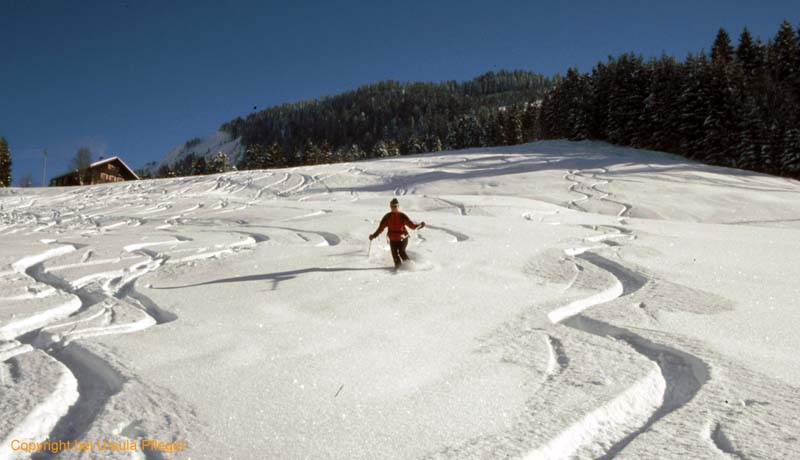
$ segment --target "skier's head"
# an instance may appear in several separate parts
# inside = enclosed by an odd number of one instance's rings
[[[395,198],[393,198],[390,202],[390,207],[393,212],[397,212],[399,209],[399,201]]]

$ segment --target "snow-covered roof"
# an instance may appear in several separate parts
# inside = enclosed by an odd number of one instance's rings
[[[111,162],[118,161],[121,166],[137,180],[141,179],[122,159],[116,156],[102,159],[90,164],[88,168],[89,169]],[[74,174],[78,171],[74,170],[54,177],[50,181]]]
[[[108,158],[99,160],[89,165],[90,169],[91,168],[107,163],[111,162],[116,160],[120,162],[122,166],[128,170],[138,181],[140,178],[122,159],[116,156]]]

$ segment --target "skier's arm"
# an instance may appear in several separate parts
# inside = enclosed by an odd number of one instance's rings
[[[381,221],[378,228],[374,233],[370,235],[370,240],[374,239],[375,238],[381,234],[387,226],[388,224],[388,216],[384,216]]]
[[[425,226],[425,222],[424,221],[419,224],[414,223],[411,219],[406,216],[405,215],[405,220],[404,225],[414,230],[415,230],[419,228],[423,228]]]

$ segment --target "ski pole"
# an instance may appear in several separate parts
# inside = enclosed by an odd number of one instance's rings
[[[367,258],[369,258],[371,250],[372,239],[371,241],[370,239],[368,249]]]

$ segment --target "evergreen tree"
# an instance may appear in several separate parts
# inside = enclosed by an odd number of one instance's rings
[[[462,117],[459,121],[459,145],[463,148],[477,147],[485,144],[485,136],[481,125],[476,114],[474,112]]]
[[[389,153],[387,145],[382,139],[374,145],[372,151],[372,156],[378,158],[385,158],[389,156]]]
[[[730,38],[727,32],[722,28],[720,28],[717,35],[711,50],[711,63],[720,64],[724,66],[730,63],[733,58],[733,49],[730,42]]]
[[[798,27],[794,42],[795,46],[794,58],[791,62],[792,66],[791,76],[787,85],[787,89],[788,97],[792,98],[792,104],[796,107],[800,106],[800,27]],[[799,119],[796,123],[800,123]],[[795,109],[795,115],[797,110]]]
[[[267,154],[265,149],[261,145],[255,144],[256,145],[251,145],[246,148],[244,161],[242,169],[250,169],[248,170],[261,169],[267,167]]]
[[[588,127],[590,138],[604,140],[608,140],[608,123],[609,103],[612,85],[612,76],[609,67],[612,63],[610,57],[608,65],[599,62],[593,69],[590,77],[589,112],[589,125]]]
[[[523,133],[522,110],[517,106],[513,106],[508,110],[507,127],[507,133],[506,137],[509,145],[515,145],[523,143],[525,141]]]
[[[437,136],[434,136],[431,150],[434,152],[439,152],[443,150],[443,147],[441,139]]]
[[[281,167],[285,165],[285,161],[283,149],[277,142],[273,142],[269,148],[266,153],[265,164],[268,167]]]
[[[569,69],[563,84],[563,96],[567,109],[565,122],[567,123],[567,137],[572,140],[584,140],[590,137],[589,127],[590,123],[589,105],[591,94],[591,88],[587,76],[582,75],[575,69]]]
[[[703,123],[704,136],[700,146],[702,153],[702,160],[706,163],[725,166],[730,166],[737,161],[731,158],[732,153],[730,144],[731,138],[730,134],[736,123],[735,119],[734,100],[726,64],[722,59],[710,63],[701,74],[705,97],[705,113],[706,117]]]
[[[540,125],[539,121],[541,101],[531,101],[526,105],[523,116],[523,134],[524,142],[528,142],[537,140],[541,138]]]
[[[4,137],[0,137],[0,187],[6,187],[11,186],[12,182],[11,169],[12,163],[12,159],[8,143]]]
[[[209,166],[206,161],[205,157],[201,156],[201,157],[195,159],[192,164],[191,171],[191,175],[205,175],[211,173]]]
[[[461,148],[460,141],[459,143],[459,138],[457,126],[455,126],[448,124],[446,135],[446,149],[457,149]]]
[[[307,163],[307,159],[303,151],[299,148],[295,148],[293,151],[291,156],[288,162],[289,166],[300,166]]]
[[[311,164],[319,164],[326,163],[327,157],[323,151],[309,138],[307,138],[303,146],[303,151],[306,161]]]
[[[170,177],[170,167],[167,165],[164,165],[160,166],[156,173],[157,177],[161,178]]]
[[[388,155],[391,156],[399,156],[400,154],[400,150],[399,145],[396,141],[392,140],[391,140],[387,143],[387,147]]]
[[[742,108],[742,115],[740,118],[738,141],[736,148],[738,154],[733,165],[738,168],[753,170],[757,170],[762,161],[761,155],[764,148],[763,139],[765,130],[758,109],[751,97]]]
[[[761,163],[758,168],[770,174],[779,174],[781,170],[782,158],[781,158],[785,151],[784,138],[785,131],[779,124],[773,120],[767,131],[767,142],[762,147]]]
[[[216,173],[223,173],[229,171],[229,167],[230,161],[228,156],[224,152],[219,151],[213,158],[208,166],[209,173],[213,174]]]
[[[798,46],[795,40],[794,30],[788,21],[783,21],[780,27],[774,42],[770,48],[770,67],[773,73],[774,78],[777,83],[792,82],[797,68],[798,50]]]
[[[608,110],[608,140],[614,144],[631,145],[633,141],[639,137],[640,130],[637,124],[644,105],[644,101],[647,96],[647,81],[644,74],[644,67],[642,58],[629,54],[624,54],[608,67],[612,76],[612,87],[609,95]]]
[[[406,153],[411,154],[423,153],[425,149],[420,141],[417,137],[412,135],[407,141],[405,149]]]
[[[761,66],[761,54],[759,49],[753,41],[751,36],[747,28],[744,28],[739,40],[739,44],[736,51],[736,61],[742,68],[744,77],[749,79],[754,77],[756,73],[756,69]]]
[[[702,69],[707,66],[707,58],[702,54],[696,58],[690,55],[684,65],[686,78],[683,80],[680,91],[679,102],[680,111],[678,127],[679,141],[678,153],[693,159],[699,157],[701,150],[701,143],[704,138],[703,125],[706,119],[705,92],[702,83]]]
[[[489,123],[487,136],[489,145],[498,146],[507,145],[507,138],[506,134],[507,130],[506,114],[505,110],[497,110],[494,115],[489,117]]]
[[[784,136],[784,149],[781,161],[781,173],[791,177],[800,178],[800,128],[796,125],[787,129]]]
[[[557,116],[558,112],[557,104],[558,100],[557,95],[558,91],[558,87],[557,87],[543,97],[540,115],[540,121],[542,133],[542,139],[552,139],[562,137],[563,126]],[[502,145],[496,143],[494,145]]]
[[[678,116],[679,110],[678,100],[681,93],[682,69],[672,57],[662,56],[659,60],[650,62],[651,73],[648,95],[644,100],[642,130],[643,145],[647,148],[665,151],[677,151],[679,143],[677,134],[680,120]]]
[[[323,158],[325,163],[333,163],[339,161],[343,161],[335,156],[334,150],[328,142],[323,140],[321,144],[318,144],[317,148],[320,152],[320,156]]]
[[[194,165],[196,161],[196,158],[194,154],[189,154],[184,157],[180,160],[173,164],[171,169],[177,176],[181,176],[196,175]]]
[[[348,159],[345,161],[356,161],[364,159],[366,156],[365,152],[356,144],[352,144],[347,148],[345,156]]]

